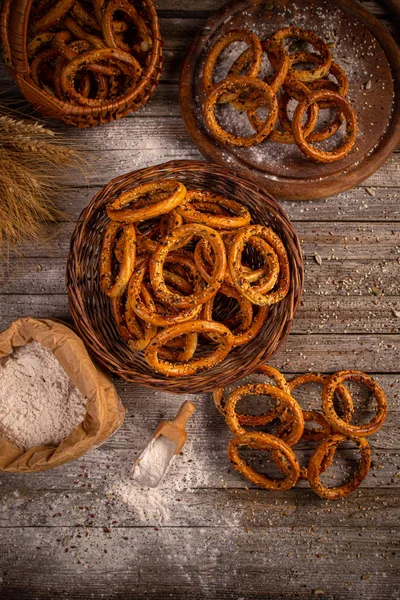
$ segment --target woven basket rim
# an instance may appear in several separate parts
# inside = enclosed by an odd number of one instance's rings
[[[83,118],[93,116],[97,117],[105,113],[125,108],[145,91],[147,86],[152,84],[153,80],[158,81],[159,71],[162,64],[162,52],[163,40],[160,31],[158,17],[153,0],[141,0],[148,13],[153,43],[152,49],[150,53],[151,59],[142,74],[139,83],[129,95],[98,106],[82,106],[59,99],[37,86],[30,77],[27,55],[27,40],[26,31],[30,16],[32,0],[19,0],[21,6],[18,11],[19,16],[23,13],[21,40],[18,44],[18,52],[12,49],[9,37],[10,22],[12,11],[16,9],[12,4],[13,0],[3,0],[0,17],[0,30],[5,61],[15,82],[19,87],[32,92],[41,100],[44,109],[52,110],[59,118],[63,116]]]
[[[113,179],[100,190],[81,214],[72,235],[67,263],[66,278],[70,310],[77,330],[92,353],[102,365],[124,379],[148,387],[175,393],[200,393],[213,390],[222,385],[227,385],[253,371],[262,362],[270,358],[286,339],[295,313],[301,298],[304,276],[302,255],[298,237],[287,216],[279,205],[267,192],[244,177],[235,173],[224,167],[200,161],[182,160],[175,160],[121,175]],[[227,365],[221,372],[221,366],[193,376],[180,378],[166,378],[148,367],[146,373],[135,371],[124,363],[114,346],[112,353],[105,340],[110,328],[106,313],[101,315],[101,333],[95,328],[88,312],[86,302],[88,298],[85,285],[91,276],[82,261],[82,252],[86,252],[86,246],[90,246],[90,252],[96,252],[88,238],[99,228],[94,226],[105,214],[104,207],[113,195],[125,185],[132,187],[140,181],[159,179],[165,177],[183,177],[183,173],[190,177],[203,176],[215,186],[217,181],[226,183],[228,188],[237,192],[229,191],[232,197],[240,200],[236,195],[247,193],[261,210],[271,215],[269,224],[274,228],[284,232],[286,246],[291,264],[291,287],[288,295],[271,314],[279,316],[279,322],[271,317],[270,328],[275,328],[270,347],[264,342],[257,344],[257,337],[252,342],[250,357],[250,344],[242,347],[248,350],[243,360],[232,353],[220,365]],[[91,302],[95,294],[101,299],[101,292],[99,286],[95,290],[90,292]],[[118,345],[124,344],[119,340]]]

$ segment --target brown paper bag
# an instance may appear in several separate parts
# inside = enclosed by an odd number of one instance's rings
[[[83,422],[57,446],[39,446],[23,451],[14,444],[0,437],[0,471],[24,473],[43,471],[73,460],[107,439],[123,424],[125,411],[112,382],[92,361],[82,341],[73,331],[66,326],[49,320],[39,320],[31,318],[23,318],[16,321],[6,330],[0,333],[0,359],[12,353],[13,349],[35,340],[51,351],[79,390],[87,399],[87,411]]]

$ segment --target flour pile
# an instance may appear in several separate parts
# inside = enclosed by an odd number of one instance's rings
[[[25,450],[37,445],[58,445],[83,420],[86,410],[86,400],[71,380],[51,351],[34,341],[19,348],[0,362],[0,436],[12,441],[20,448]]]

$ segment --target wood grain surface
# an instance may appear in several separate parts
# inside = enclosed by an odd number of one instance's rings
[[[400,598],[400,224],[400,153],[396,153],[364,185],[325,200],[300,203],[281,201],[301,239],[305,262],[305,293],[289,338],[272,362],[289,376],[309,370],[332,371],[343,368],[360,368],[376,376],[388,395],[390,412],[386,425],[371,439],[373,465],[369,476],[352,496],[338,503],[321,500],[304,484],[283,494],[254,489],[231,468],[225,453],[230,434],[209,395],[187,396],[198,408],[189,425],[189,440],[160,489],[151,492],[131,487],[126,471],[162,418],[172,417],[183,399],[116,380],[117,389],[128,412],[125,424],[107,443],[75,462],[49,472],[26,476],[0,475],[0,598],[7,600],[168,600],[297,600],[396,600]],[[57,201],[70,219],[56,230],[52,243],[40,248],[27,245],[0,266],[0,325],[2,329],[21,316],[69,319],[65,282],[65,264],[74,221],[99,188],[116,175],[176,158],[201,158],[184,128],[178,105],[178,76],[184,54],[195,32],[224,1],[157,0],[161,26],[165,39],[165,69],[155,96],[144,109],[127,119],[88,131],[77,131],[52,122],[54,129],[62,132],[82,148],[91,165],[84,179],[71,174],[69,182],[75,186]],[[383,3],[362,2],[396,34],[400,22]],[[0,72],[2,100],[26,108],[2,65]],[[354,452],[344,449],[329,477],[342,477],[341,468],[353,467]],[[302,406],[319,406],[318,387],[297,392]],[[368,419],[371,407],[359,398],[359,419]],[[299,445],[300,460],[307,460],[311,449]]]

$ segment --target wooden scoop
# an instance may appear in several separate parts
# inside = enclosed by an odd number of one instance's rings
[[[144,450],[135,463],[132,472],[132,478],[142,485],[149,487],[156,487],[161,481],[169,469],[175,456],[179,453],[186,442],[188,437],[185,428],[186,423],[195,410],[194,404],[189,401],[185,401],[181,406],[175,418],[171,421],[162,421],[154,433],[152,440]]]

